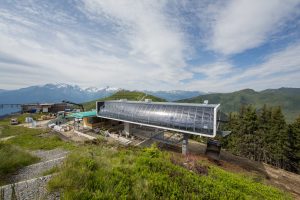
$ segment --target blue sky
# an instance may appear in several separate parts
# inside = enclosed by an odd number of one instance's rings
[[[227,92],[247,88],[258,90],[283,87],[300,87],[300,0],[219,0],[215,1],[207,0],[200,1],[152,0],[145,1],[139,0],[22,0],[0,0],[0,88],[7,89],[12,89],[34,85],[42,85],[48,83],[61,83],[76,84],[82,87],[102,87],[109,86],[129,89],[150,90],[197,90],[209,92]]]

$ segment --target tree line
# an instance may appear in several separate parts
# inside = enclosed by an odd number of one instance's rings
[[[238,113],[229,113],[229,122],[225,125],[224,130],[228,130],[232,131],[229,136],[222,138],[222,146],[234,154],[248,158],[257,161],[264,162],[283,169],[300,174],[300,115],[293,123],[289,124],[285,121],[284,116],[280,107],[269,107],[265,105],[260,109],[257,109],[250,105],[248,106],[242,106]]]

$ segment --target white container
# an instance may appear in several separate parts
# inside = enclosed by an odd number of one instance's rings
[[[33,122],[33,118],[29,117],[26,117],[25,120],[26,123],[32,123]]]

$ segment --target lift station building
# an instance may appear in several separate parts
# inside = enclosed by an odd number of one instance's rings
[[[202,136],[211,138],[216,136],[218,127],[218,116],[219,104],[199,104],[183,103],[161,102],[153,102],[149,100],[141,101],[113,100],[115,101],[102,101],[96,102],[96,113],[98,117],[118,121],[124,123],[124,132],[129,135],[132,134],[133,127],[144,127],[153,128],[157,134],[151,134],[152,138],[167,143],[172,143],[172,134],[167,136],[163,135],[167,129],[171,133],[182,135],[181,139],[176,141],[173,138],[173,143],[177,143],[182,142],[182,153],[186,155],[189,134]]]

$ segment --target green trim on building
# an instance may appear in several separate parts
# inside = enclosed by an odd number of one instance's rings
[[[96,112],[94,109],[93,111],[89,111],[83,112],[72,113],[68,115],[67,114],[67,118],[76,118],[81,119],[87,117],[96,117]]]

